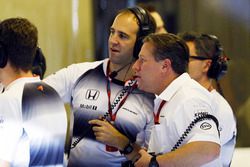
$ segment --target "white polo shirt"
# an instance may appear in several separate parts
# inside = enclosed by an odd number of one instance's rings
[[[28,166],[29,162],[29,144],[27,136],[23,136],[22,112],[22,96],[23,92],[24,84],[28,82],[35,82],[40,81],[39,77],[30,77],[28,78],[20,78],[14,81],[6,87],[4,93],[0,94],[0,107],[1,105],[0,114],[0,159],[11,162],[11,166]]]
[[[233,112],[232,109],[224,97],[222,97],[215,89],[211,91],[211,92],[213,99],[215,110],[217,113],[218,111],[219,128],[220,132],[221,148],[220,158],[221,158],[224,167],[225,166],[229,166],[232,159],[233,154],[236,142],[236,136],[237,132],[236,125],[236,120]]]
[[[200,115],[205,114],[209,114],[217,116],[212,107],[212,103],[211,94],[204,88],[198,83],[192,79],[190,77],[186,72],[176,79],[160,94],[158,99],[155,102],[155,108],[159,108],[159,104],[162,99],[167,101],[160,112],[160,116],[159,120],[160,124],[154,126],[149,143],[149,152],[154,152],[157,154],[170,152],[192,121]],[[180,145],[181,146],[188,143],[196,141],[208,141],[220,144],[219,136],[216,124],[213,120],[204,120],[199,122],[194,126]],[[217,166],[221,166],[221,162],[218,159],[206,165],[213,167]]]

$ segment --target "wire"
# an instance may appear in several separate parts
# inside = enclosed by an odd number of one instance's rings
[[[192,121],[184,132],[180,138],[171,150],[172,151],[176,150],[181,144],[190,132],[196,123],[197,123],[206,119],[212,119],[216,124],[218,132],[219,132],[219,123],[216,117],[212,115],[208,114],[203,114],[199,116]]]

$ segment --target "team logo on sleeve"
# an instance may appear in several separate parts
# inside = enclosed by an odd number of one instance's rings
[[[97,100],[99,96],[100,92],[99,90],[93,89],[88,89],[86,93],[85,98],[89,100]]]
[[[212,128],[212,125],[206,122],[205,122],[201,124],[200,127],[202,130],[208,130]]]

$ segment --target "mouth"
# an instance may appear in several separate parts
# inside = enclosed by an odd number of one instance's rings
[[[119,53],[120,51],[118,49],[114,48],[110,48],[110,51],[114,53]]]
[[[134,75],[133,78],[135,80],[138,82],[141,78],[140,76],[136,75]]]

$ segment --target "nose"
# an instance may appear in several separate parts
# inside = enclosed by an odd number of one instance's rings
[[[135,72],[138,72],[140,69],[139,62],[138,58],[133,65],[132,68]]]
[[[113,34],[111,34],[109,38],[109,42],[112,44],[118,44],[119,42],[117,35]]]

